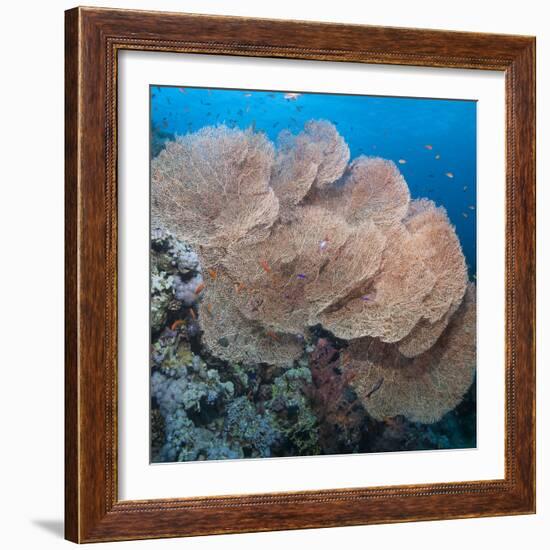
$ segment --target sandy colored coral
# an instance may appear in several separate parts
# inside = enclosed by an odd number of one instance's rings
[[[382,227],[387,228],[401,221],[408,212],[410,196],[408,187],[403,177],[393,162],[377,157],[368,157],[362,155],[351,162],[342,181],[336,184],[325,188],[325,191],[317,196],[316,201],[325,204],[340,214],[351,224],[357,224],[369,220]]]
[[[203,332],[203,341],[209,351],[217,357],[230,361],[249,363],[259,363],[263,362],[276,365],[289,365],[303,353],[303,342],[297,335],[280,333],[273,329],[268,328],[258,322],[245,318],[233,302],[227,299],[230,295],[245,291],[236,289],[232,281],[224,271],[218,270],[215,279],[209,278],[205,289],[201,294],[199,305],[199,316]]]
[[[278,137],[276,158],[270,183],[281,203],[281,216],[290,213],[289,208],[296,206],[306,195],[312,186],[320,189],[340,178],[345,170],[350,154],[348,146],[332,124],[327,121],[310,121],[305,126],[304,130],[297,135],[293,135],[287,130],[282,131]]]
[[[152,214],[154,222],[159,221],[181,239],[195,245],[224,247],[242,237],[258,232],[272,224],[278,213],[278,201],[269,183],[274,154],[272,143],[263,134],[217,126],[204,128],[195,133],[185,135],[167,143],[159,155],[153,159],[151,167],[152,195]]]
[[[458,405],[471,385],[475,370],[476,347],[475,343],[476,317],[475,285],[469,284],[464,300],[437,343],[426,352],[411,359],[400,354],[396,346],[368,338],[352,341],[344,357],[344,368],[353,370],[354,376],[352,384],[367,411],[375,418],[381,420],[388,417],[402,415],[413,421],[431,423],[438,421],[444,414]]]
[[[387,235],[387,246],[384,250],[380,270],[374,278],[368,281],[358,293],[336,309],[329,308],[320,315],[321,324],[341,338],[352,339],[367,336],[376,337],[386,342],[396,342],[405,337],[413,328],[422,316],[423,308],[422,303],[435,284],[435,278],[426,265],[422,262],[414,248],[411,236],[401,225]]]
[[[306,327],[317,323],[319,313],[328,306],[344,298],[355,288],[374,275],[379,267],[386,239],[371,221],[367,221],[357,227],[353,227],[326,209],[316,206],[299,208],[292,222],[276,226],[268,240],[250,245],[239,243],[231,247],[223,264],[236,285],[244,284],[243,291],[228,297],[247,318],[263,322],[282,331],[304,332]]]
[[[457,236],[443,209],[436,207],[431,200],[411,201],[407,216],[403,223],[395,224],[387,234],[387,245],[384,251],[380,272],[362,290],[361,295],[354,296],[338,309],[329,309],[321,315],[321,322],[339,337],[348,339],[366,336],[377,337],[386,342],[396,342],[405,338],[417,327],[417,336],[412,335],[403,349],[408,356],[428,349],[441,333],[450,317],[448,313],[454,311],[462,299],[467,284],[467,272],[464,258]]]
[[[398,348],[401,354],[410,358],[414,357],[426,351],[432,347],[444,331],[456,309],[454,305],[443,317],[433,323],[431,323],[425,319],[421,319],[409,334],[404,338],[398,342]]]

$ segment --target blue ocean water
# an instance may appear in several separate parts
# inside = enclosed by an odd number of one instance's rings
[[[471,280],[476,275],[476,101],[310,93],[288,94],[284,92],[157,86],[151,86],[151,156],[158,154],[167,139],[195,131],[205,126],[219,124],[245,129],[251,126],[265,133],[275,142],[280,130],[287,129],[297,134],[309,119],[327,119],[335,125],[350,147],[352,159],[361,154],[394,160],[405,177],[413,198],[428,198],[445,207],[461,241]]]

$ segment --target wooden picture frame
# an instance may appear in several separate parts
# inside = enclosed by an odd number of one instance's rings
[[[66,170],[66,376],[65,402],[66,474],[65,517],[66,538],[78,543],[259,531],[535,513],[535,41],[533,37],[366,26],[88,8],[76,8],[66,12]],[[506,347],[505,478],[468,482],[278,493],[120,502],[117,489],[117,53],[124,49],[175,52],[357,62],[361,63],[462,68],[502,71],[506,78]]]

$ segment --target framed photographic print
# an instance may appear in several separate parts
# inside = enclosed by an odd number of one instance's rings
[[[535,511],[535,342],[535,107],[534,38],[528,37],[88,8],[66,11],[66,537],[75,543],[530,513]]]

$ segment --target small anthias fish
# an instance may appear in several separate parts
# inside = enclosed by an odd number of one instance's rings
[[[234,288],[235,286],[235,291],[237,294],[240,293],[241,290],[245,289],[245,285],[241,282],[239,284],[235,283]]]
[[[271,269],[269,265],[266,260],[260,260],[259,263],[263,270],[267,273],[271,272]]]
[[[375,298],[375,293],[371,292],[362,296],[362,300],[365,302],[373,302]]]
[[[468,214],[464,212],[462,214],[464,218],[468,218]]]
[[[430,144],[426,144],[425,147],[428,150],[432,150],[433,148],[434,147]]]
[[[407,161],[404,159],[400,159],[399,158],[398,163],[404,165],[402,164],[406,164]]]
[[[198,284],[194,291],[195,294],[198,295],[203,291],[205,287],[205,284],[206,283],[202,282]]]
[[[300,274],[297,274],[297,278],[301,280],[302,280],[306,279],[306,275],[302,273],[298,273]]]
[[[454,174],[451,172],[446,172],[445,174],[447,177],[452,179],[453,177],[454,179]]]
[[[214,280],[217,278],[217,270],[213,269],[208,269],[208,272],[211,278]]]
[[[435,157],[436,160],[438,160],[442,157],[441,156],[440,154],[436,154]]]
[[[186,321],[181,319],[177,319],[179,320],[174,321],[171,326],[170,328],[173,332],[174,331],[178,328],[186,323]]]

